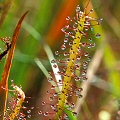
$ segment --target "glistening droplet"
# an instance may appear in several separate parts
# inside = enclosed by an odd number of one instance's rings
[[[98,33],[96,34],[96,38],[100,38],[101,35]]]
[[[62,32],[65,32],[66,30],[65,26],[64,28],[61,29]]]
[[[89,54],[88,52],[85,52],[84,55],[85,56],[87,57]]]
[[[91,27],[91,31],[94,31],[94,29],[95,28]]]
[[[59,55],[59,51],[55,51],[55,55]]]
[[[48,114],[50,113],[46,112],[45,111],[44,116],[48,116]]]
[[[27,113],[31,113],[31,110],[27,110]]]
[[[76,112],[72,112],[73,114],[73,116],[77,116],[77,113]]]
[[[55,64],[52,66],[55,68],[57,68],[57,65]]]
[[[80,12],[80,6],[78,4],[76,8],[76,13]]]
[[[70,53],[64,52],[64,56],[68,56],[69,54]]]
[[[53,59],[52,58],[51,63],[56,63],[56,61],[57,60]]]
[[[89,41],[92,41],[92,38],[89,38]]]
[[[88,64],[87,60],[86,62],[85,60],[83,63],[83,66],[87,66]]]
[[[43,111],[38,111],[38,115],[39,113],[41,116],[42,112]]]
[[[84,47],[87,45],[85,44],[87,43],[83,42],[80,44]]]
[[[27,114],[27,118],[31,118],[31,117],[30,113],[28,116]]]
[[[48,77],[48,82],[52,82],[53,80],[53,78],[51,76],[49,79]]]
[[[78,27],[78,24],[76,22],[73,26],[74,29]]]
[[[70,18],[68,15],[66,18],[67,21],[71,19]]]
[[[93,9],[91,9],[90,12],[91,14],[93,11]]]
[[[70,39],[66,38],[64,40],[65,43],[69,41],[68,40]]]
[[[61,50],[65,50],[66,49],[66,45],[64,44],[62,45],[61,46]]]

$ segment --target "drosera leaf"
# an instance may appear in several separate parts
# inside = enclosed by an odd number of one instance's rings
[[[65,104],[65,102],[67,98],[66,94],[68,93],[68,89],[71,87],[65,83],[69,83],[70,82],[72,77],[72,73],[71,69],[75,68],[74,67],[75,62],[79,51],[79,46],[81,39],[83,35],[80,31],[83,31],[84,28],[85,16],[86,18],[85,13],[82,13],[82,14],[79,19],[77,18],[78,19],[78,23],[77,32],[75,34],[75,38],[74,38],[72,46],[69,53],[76,53],[74,54],[70,54],[69,59],[70,60],[67,65],[67,68],[65,73],[66,75],[64,77],[64,83],[62,89],[63,94],[60,94],[59,99],[58,105],[58,109],[57,113],[55,117],[55,120],[57,120],[62,114]],[[77,9],[79,7],[78,5]]]
[[[18,34],[19,35],[22,22],[23,21],[25,17],[28,12],[28,10],[20,19],[17,24],[14,31],[12,38],[11,44],[11,48],[8,53],[8,57],[7,55],[6,61],[3,72],[2,77],[0,84],[0,113],[3,113],[4,112],[4,114],[3,114],[0,116],[1,118],[1,120],[3,119],[5,113],[6,108],[6,104],[8,91],[8,80],[10,72],[10,69],[11,67],[14,54],[14,49],[15,51],[16,43],[18,38]]]
[[[10,120],[14,120],[19,113],[22,106],[23,101],[24,103],[25,98],[25,94],[20,87],[16,86],[17,85],[12,84],[12,86],[14,89],[17,95],[18,93],[19,97],[17,98],[17,102],[15,107],[13,111],[11,112],[9,116],[10,116],[9,119]]]
[[[71,19],[67,17],[66,21],[67,20],[70,22],[76,21],[71,25],[66,25],[62,30],[65,34],[65,38],[70,38],[73,40],[69,42],[70,50],[69,48],[68,53],[64,55],[68,57],[66,62],[66,66],[62,70],[62,72],[60,70],[60,74],[62,73],[63,77],[63,84],[61,93],[59,95],[57,106],[57,111],[55,116],[55,120],[62,118],[66,115],[66,111],[64,111],[66,104],[66,103],[69,104],[68,97],[72,96],[73,95],[77,96],[80,98],[82,97],[81,92],[82,89],[80,88],[79,87],[77,91],[75,91],[75,94],[71,94],[70,96],[71,88],[71,82],[73,78],[76,82],[79,81],[86,81],[88,78],[86,72],[87,74],[87,67],[91,57],[87,57],[87,61],[82,61],[81,57],[84,58],[84,57],[89,55],[88,52],[84,51],[84,47],[90,48],[95,46],[95,44],[92,44],[87,40],[91,39],[91,35],[89,34],[91,26],[95,25],[99,25],[98,19],[99,21],[99,19],[88,16],[93,10],[92,8],[87,14],[86,11],[86,10],[89,4],[90,0],[88,2],[88,3],[84,9],[84,11],[81,11],[81,9],[79,5],[77,6],[76,11],[76,17],[75,17]],[[64,51],[67,45],[66,44],[66,39],[63,44],[61,50],[63,50]],[[82,68],[80,71],[81,72],[78,77],[76,73],[75,75],[76,70]],[[73,116],[78,114],[77,113],[70,111],[73,113]],[[92,24],[93,21],[97,23],[96,24]],[[64,60],[60,60],[61,64],[63,61]],[[100,34],[97,34],[97,36],[100,36]],[[84,52],[83,56],[82,53],[82,52]],[[77,66],[77,68],[73,68]],[[69,112],[69,108],[68,106],[68,110]],[[87,39],[86,40],[86,41],[83,40]],[[78,63],[76,62],[77,60],[78,62]],[[78,64],[79,62],[80,64],[80,65]],[[57,55],[59,55],[58,53]],[[67,116],[68,118],[68,115]],[[68,101],[68,103],[67,102]]]

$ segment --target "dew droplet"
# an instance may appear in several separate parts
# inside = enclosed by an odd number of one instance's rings
[[[42,105],[45,105],[46,104],[43,100],[42,103]]]
[[[41,116],[42,112],[43,111],[38,111],[38,115],[39,113]]]
[[[73,32],[69,32],[69,35],[72,36],[73,34]]]
[[[71,105],[71,108],[74,108],[75,107],[75,103],[71,103],[70,107]]]
[[[69,25],[66,25],[65,28],[68,29],[69,27]]]
[[[21,112],[20,111],[19,116],[22,118],[24,118],[26,115]]]
[[[31,118],[31,117],[30,113],[28,116],[27,114],[27,118]]]
[[[27,110],[27,113],[31,113],[31,110]]]
[[[86,71],[83,70],[81,73],[81,75],[84,75],[82,76],[86,75]]]
[[[69,42],[69,46],[72,46],[73,42],[71,42],[73,41]]]
[[[87,66],[83,66],[83,69],[87,69]]]
[[[59,95],[58,94],[57,92],[55,93],[54,94],[55,97]]]
[[[70,106],[66,109],[70,111],[71,111],[72,108]]]
[[[82,80],[82,77],[75,77],[75,81],[78,81]],[[77,92],[76,93],[77,95]]]
[[[87,58],[90,63],[91,60],[91,56],[88,56]]]
[[[78,4],[76,8],[76,13],[80,12],[80,6]]]
[[[83,81],[86,81],[88,79],[85,75],[83,78]]]
[[[83,91],[83,88],[78,88],[79,93],[80,92]]]
[[[50,61],[52,62],[50,63],[56,63],[56,60],[54,59]]]
[[[64,52],[64,56],[68,56],[69,54],[70,53]]]
[[[69,118],[67,114],[66,115],[65,113],[64,120],[69,120]]]
[[[34,109],[34,107],[31,107],[31,109]]]
[[[66,39],[65,37],[64,42],[67,43],[69,39],[67,37]]]
[[[83,66],[87,66],[88,64],[87,60],[86,62],[85,60],[83,63]]]
[[[87,19],[86,24],[90,25],[90,20],[88,20]]]
[[[64,28],[61,29],[62,32],[65,32],[66,30],[65,26]]]
[[[101,35],[98,33],[96,34],[96,38],[100,38]]]
[[[91,13],[95,10],[91,9],[90,12]]]
[[[56,106],[55,105],[51,105],[51,108],[54,110],[56,110]]]
[[[91,27],[91,31],[94,31],[94,29],[95,28]]]
[[[62,45],[61,46],[61,50],[65,50],[66,49],[66,45],[64,44]]]
[[[48,116],[48,114],[50,113],[46,112],[45,111],[44,116]]]
[[[84,47],[87,45],[85,44],[87,43],[83,42],[80,44]]]
[[[76,22],[73,26],[74,29],[78,27],[78,24]]]
[[[79,98],[82,98],[84,96],[80,95],[79,94]]]
[[[57,65],[55,64],[52,66],[55,68],[57,68]]]
[[[79,61],[81,58],[80,54],[79,57],[78,55],[76,59]]]
[[[59,51],[55,51],[55,55],[59,55]]]
[[[68,15],[66,18],[67,21],[71,19],[70,18]]]
[[[95,47],[97,45],[94,43],[93,42],[92,47]]]
[[[68,33],[65,33],[65,38],[68,38],[69,37]]]
[[[67,62],[71,61],[69,60],[71,59],[67,58]]]
[[[63,32],[65,32],[69,27],[69,25],[66,25],[65,27],[60,30]]]
[[[101,26],[101,23],[103,19],[104,18],[101,18],[97,20],[99,26],[100,24]]]
[[[103,19],[104,18],[100,18],[98,19],[102,21]]]
[[[56,86],[52,85],[51,89],[55,89],[55,87]]]
[[[86,26],[85,29],[85,31],[88,31],[89,30],[89,26]]]
[[[14,80],[11,80],[11,83],[14,83]]]
[[[48,82],[52,82],[53,80],[53,78],[51,76],[49,79],[48,77]]]
[[[90,54],[87,52],[85,52],[84,55],[86,57]]]
[[[49,97],[49,100],[52,101],[54,100],[54,97]]]
[[[88,48],[91,48],[92,46],[92,44],[88,44]]]
[[[92,38],[89,38],[89,41],[92,41]]]
[[[24,106],[21,108],[26,109],[28,108]]]
[[[73,114],[73,116],[77,116],[77,113],[76,112],[72,112]]]

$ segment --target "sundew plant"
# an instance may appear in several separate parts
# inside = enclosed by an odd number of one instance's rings
[[[109,112],[101,107],[97,104],[94,106],[95,112],[97,116],[93,116],[91,109],[93,109],[90,104],[88,107],[87,97],[85,101],[87,94],[91,84],[112,94],[115,97],[109,96],[113,99],[119,98],[119,84],[117,80],[119,77],[118,71],[110,72],[110,82],[99,79],[94,75],[98,68],[101,62],[103,55],[104,48],[105,42],[100,42],[106,38],[101,26],[103,19],[98,17],[92,7],[92,4],[90,0],[82,4],[78,4],[77,0],[76,0],[73,6],[75,6],[74,10],[70,10],[75,14],[69,16],[69,12],[64,11],[63,16],[65,16],[64,18],[56,17],[59,20],[54,21],[54,25],[57,21],[61,21],[65,18],[64,25],[60,28],[61,32],[64,36],[62,40],[58,46],[55,50],[51,50],[52,46],[58,43],[54,41],[55,44],[51,45],[51,43],[47,42],[48,37],[42,37],[42,32],[38,33],[40,25],[37,23],[41,18],[36,19],[36,25],[37,26],[31,26],[28,22],[27,16],[32,15],[31,9],[28,9],[22,13],[24,15],[17,15],[20,17],[17,21],[16,27],[11,31],[13,31],[12,35],[6,33],[6,36],[1,36],[1,50],[0,55],[1,67],[0,69],[2,74],[0,85],[0,120],[66,120],[80,120],[95,119],[102,120],[104,115],[106,120],[111,120],[112,118]],[[9,16],[8,12],[13,2],[12,0],[10,2],[2,0],[1,4],[4,12],[0,14],[3,15],[3,22],[7,15]],[[21,44],[18,39],[24,39],[24,35],[23,30],[25,30],[31,35],[30,42],[23,40],[25,41]],[[107,57],[115,61],[115,57],[105,52],[105,57],[103,58],[105,65],[109,68],[113,68],[110,66],[105,62]],[[93,104],[95,92],[97,92],[97,97],[99,92],[95,91],[89,92],[89,94],[91,101],[89,101]],[[36,74],[36,70],[32,70],[31,66],[35,66],[36,69],[38,69],[39,77],[39,81],[34,81]],[[116,109],[114,115],[119,120],[119,112],[118,108],[114,106]],[[65,8],[69,10],[70,6],[73,1],[72,1],[65,4]],[[56,34],[58,34],[57,27],[54,32],[48,32],[49,36],[52,34]],[[48,56],[49,61],[43,59],[42,53]],[[112,53],[107,45],[105,48],[107,52]],[[29,71],[31,78],[27,74],[27,66],[29,66]],[[43,26],[47,20],[47,14],[46,18],[43,23],[39,23]],[[23,75],[28,76],[27,80],[22,78]],[[11,72],[12,67],[18,70]],[[17,49],[17,44],[21,48]],[[21,63],[17,64],[16,60],[17,60]],[[12,79],[12,75],[9,74],[12,73],[14,77]],[[57,36],[53,35],[53,39]],[[31,93],[27,91],[31,89]],[[38,11],[42,14],[43,11]],[[32,83],[35,88],[32,88]],[[4,6],[6,6],[6,10],[5,11]],[[45,7],[49,10],[51,8]],[[45,29],[42,26],[41,29]],[[7,36],[13,36],[11,37],[5,37]],[[41,46],[39,51],[39,45]],[[32,48],[32,51],[28,50]],[[40,51],[41,55],[38,55]],[[28,5],[30,3],[25,3]],[[50,29],[47,27],[48,31]],[[15,77],[18,75],[20,77]],[[113,65],[113,62],[110,63]],[[116,100],[114,103],[118,101]],[[22,34],[23,36],[19,35]]]

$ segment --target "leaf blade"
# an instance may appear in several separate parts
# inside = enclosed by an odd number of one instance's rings
[[[10,51],[8,53],[8,57],[6,58],[6,62],[4,68],[1,81],[0,84],[0,113],[4,113],[1,115],[2,120],[4,115],[5,112],[4,112],[6,109],[6,105],[8,90],[8,80],[10,72],[11,67],[14,54],[14,49],[15,51],[16,43],[18,38],[18,34],[19,35],[22,22],[23,21],[25,17],[28,12],[28,10],[20,19],[17,24],[14,31],[12,38],[11,47]]]

